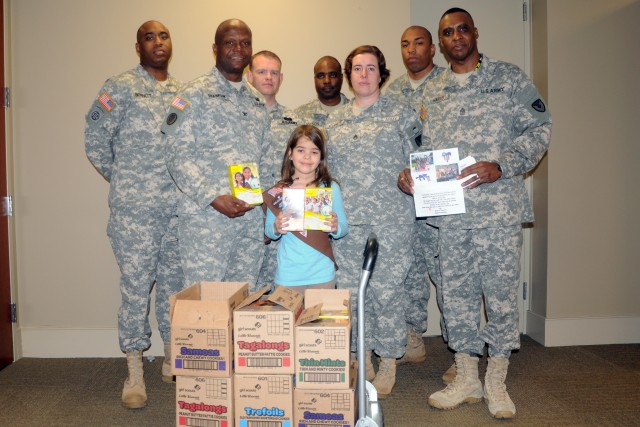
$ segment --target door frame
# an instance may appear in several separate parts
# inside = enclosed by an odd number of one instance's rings
[[[10,250],[10,216],[0,215],[0,338],[0,370],[14,361],[13,338],[13,316],[11,292],[11,273]],[[5,87],[5,21],[4,1],[0,0],[0,62],[0,85],[2,104],[0,108],[0,197],[4,198],[10,196],[7,156],[6,119],[4,86]]]

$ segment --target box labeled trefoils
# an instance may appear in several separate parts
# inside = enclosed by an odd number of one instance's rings
[[[233,351],[232,333],[233,309],[248,296],[249,283],[234,282],[199,282],[175,294],[170,298],[172,371],[174,375],[221,377],[230,377],[232,373]]]
[[[254,374],[239,374],[234,375],[235,420],[238,427],[293,427],[293,376],[277,374],[272,375]]]

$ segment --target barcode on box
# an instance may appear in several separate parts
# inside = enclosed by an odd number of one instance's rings
[[[282,362],[282,358],[256,358],[246,357],[246,367],[267,367],[269,368],[274,367],[281,367],[283,366]]]
[[[247,421],[246,427],[282,427],[282,422],[276,421]]]
[[[333,383],[344,382],[344,374],[334,373],[304,373],[301,379],[303,382],[326,383]]]
[[[180,425],[184,425],[190,427],[220,427],[220,423],[219,420],[210,420],[195,418],[185,417],[180,418]]]
[[[187,360],[183,360],[182,363],[182,369],[203,370],[212,370],[216,371],[219,370],[219,361],[201,361]]]

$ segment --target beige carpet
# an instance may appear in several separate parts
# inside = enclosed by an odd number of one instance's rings
[[[521,350],[513,355],[507,382],[509,392],[517,407],[516,419],[509,421],[498,421],[491,418],[485,403],[464,406],[454,411],[434,410],[425,405],[428,395],[442,387],[440,376],[452,363],[453,357],[440,338],[427,338],[428,361],[421,365],[406,365],[399,367],[396,389],[383,403],[386,427],[514,425],[519,426],[640,426],[640,344],[624,345],[545,348],[524,335]],[[0,372],[0,426],[175,426],[174,385],[162,383],[160,374],[162,358],[149,363],[145,358],[145,376],[149,400],[147,408],[127,411],[120,404],[121,387],[126,373],[125,359],[41,359],[23,358]],[[481,363],[481,373],[486,367],[486,358]]]

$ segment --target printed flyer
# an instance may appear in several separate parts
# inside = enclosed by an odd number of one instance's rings
[[[465,213],[464,190],[461,185],[466,179],[460,181],[456,179],[462,169],[474,163],[474,159],[470,157],[460,160],[457,147],[447,149],[414,153],[410,154],[410,169],[414,184],[414,201],[416,213],[416,217],[439,216]]]

